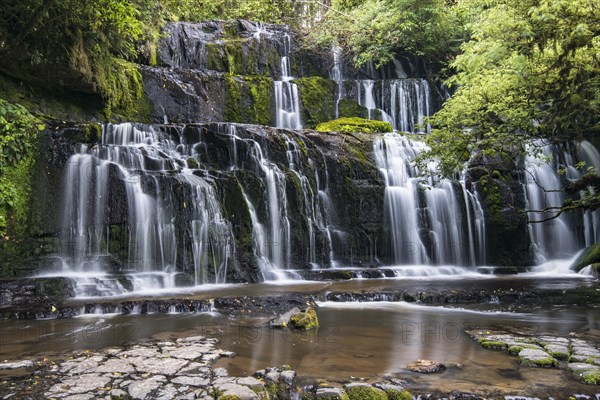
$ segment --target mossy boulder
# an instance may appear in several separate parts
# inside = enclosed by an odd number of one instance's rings
[[[487,349],[494,350],[504,350],[508,347],[507,343],[500,341],[483,341],[479,344],[481,344],[481,346]]]
[[[319,326],[318,318],[316,312],[313,307],[309,307],[303,312],[297,313],[291,317],[289,325],[291,327],[302,330],[310,330],[318,328]]]
[[[333,81],[316,76],[317,77],[308,77],[294,80],[294,83],[298,86],[299,94],[302,106],[302,118],[307,128],[314,128],[319,124],[335,118],[335,85]]]
[[[408,391],[406,390],[398,391],[400,390],[390,389],[385,391],[386,395],[387,393],[388,400],[412,400],[413,398],[412,394]]]
[[[525,366],[536,367],[549,368],[558,366],[558,361],[544,351],[535,349],[523,349],[518,355],[520,364]]]
[[[566,368],[572,373],[574,377],[583,383],[591,385],[600,385],[600,367],[584,363],[576,363],[569,363]]]
[[[365,385],[360,384],[358,385],[347,385],[345,389],[348,396],[350,400],[388,400],[388,396],[383,390],[364,384]]]
[[[350,118],[341,118],[323,123],[317,125],[316,130],[322,132],[332,132],[355,133],[382,133],[391,132],[393,129],[390,123],[354,117]]]
[[[600,264],[600,243],[597,243],[586,248],[579,256],[572,265],[571,269],[577,272],[590,265],[595,264]],[[598,270],[598,266],[596,266],[596,270]]]

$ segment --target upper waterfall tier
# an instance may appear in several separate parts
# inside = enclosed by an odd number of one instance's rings
[[[145,91],[151,106],[153,120],[159,123],[232,122],[260,124],[292,129],[313,128],[320,123],[342,116],[388,120],[395,129],[410,132],[423,132],[428,130],[423,118],[433,114],[440,106],[445,96],[443,89],[425,80],[418,60],[394,61],[387,66],[377,69],[370,65],[357,69],[346,63],[335,52],[319,54],[303,47],[299,37],[286,26],[239,21],[206,21],[198,23],[168,23],[163,37],[159,42],[157,67],[141,67]]]

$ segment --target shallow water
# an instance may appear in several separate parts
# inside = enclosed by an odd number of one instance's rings
[[[238,357],[220,360],[216,366],[226,366],[232,375],[247,375],[265,367],[290,364],[304,381],[344,381],[356,376],[373,381],[387,373],[408,380],[415,391],[485,391],[509,394],[552,394],[557,398],[577,393],[594,394],[600,391],[577,383],[561,370],[544,370],[519,366],[516,358],[505,353],[484,350],[463,332],[469,329],[502,329],[534,335],[541,334],[568,336],[572,333],[583,334],[596,340],[595,345],[600,346],[600,313],[594,308],[560,306],[531,309],[521,313],[502,312],[496,304],[469,305],[462,308],[424,306],[412,303],[395,302],[345,303],[321,302],[318,311],[321,328],[315,332],[295,332],[269,329],[266,323],[273,315],[244,315],[243,311],[230,316],[216,313],[131,315],[84,315],[73,319],[25,321],[0,321],[0,359],[9,359],[59,356],[64,352],[83,349],[98,349],[130,342],[203,334],[219,338],[223,349],[235,351]],[[331,282],[296,282],[288,285],[278,284],[243,285],[214,287],[205,292],[190,293],[194,297],[277,295],[294,292],[308,292],[318,294],[337,291],[370,292],[413,290],[486,289],[569,289],[596,284],[591,279],[577,279],[510,277],[490,277],[452,281],[390,279]],[[404,369],[408,363],[423,358],[441,362],[449,367],[443,374],[418,375]]]

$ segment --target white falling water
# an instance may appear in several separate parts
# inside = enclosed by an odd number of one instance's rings
[[[340,117],[339,105],[344,95],[344,87],[343,68],[343,64],[341,58],[341,48],[337,46],[332,46],[333,66],[331,70],[330,77],[336,84],[336,118]]]
[[[376,162],[384,179],[386,185],[384,203],[389,218],[395,262],[406,264],[423,264],[429,262],[425,247],[420,237],[417,207],[419,201],[418,196],[418,179],[410,163],[417,153],[411,143],[399,136],[387,136],[374,142],[374,150]]]
[[[432,99],[432,93],[429,83],[424,79],[392,79],[379,81],[369,80],[356,80],[357,102],[368,110],[368,119],[377,119],[389,122],[395,130],[414,133],[426,133],[430,132],[430,126],[425,124],[425,118],[433,114]]]
[[[284,40],[284,53],[281,57],[280,63],[281,75],[280,80],[274,82],[275,103],[276,113],[276,127],[281,128],[298,129],[302,129],[300,110],[300,101],[298,88],[296,84],[292,82],[292,76],[290,60],[291,40],[291,36],[286,34]]]
[[[64,175],[63,242],[65,246],[64,253],[68,259],[66,270],[73,275],[79,284],[78,295],[118,294],[126,290],[114,276],[106,276],[106,266],[101,256],[109,255],[110,229],[104,218],[109,213],[107,208],[111,185],[123,185],[127,201],[128,261],[121,269],[125,270],[134,290],[146,290],[175,287],[177,258],[178,238],[175,221],[176,217],[172,197],[172,185],[185,185],[185,207],[189,212],[188,228],[192,233],[192,247],[195,285],[211,282],[220,283],[225,281],[228,259],[232,237],[228,227],[224,222],[213,188],[202,179],[185,169],[186,162],[178,151],[174,141],[150,128],[141,129],[131,124],[109,125],[104,126],[101,144],[90,148],[84,146],[68,160]],[[174,177],[170,177],[169,171],[179,171]]]
[[[237,154],[238,143],[243,143],[248,151],[243,160],[251,165],[242,165],[242,161],[238,159],[236,155],[232,161],[240,163],[233,165],[234,169],[252,168],[262,180],[266,189],[268,221],[263,225],[258,219],[254,206],[245,194],[245,199],[250,211],[252,219],[255,248],[255,255],[262,261],[263,273],[286,269],[291,263],[291,243],[290,224],[287,213],[288,205],[285,187],[286,183],[286,178],[284,173],[279,167],[264,156],[262,147],[255,140],[238,136],[235,125],[225,124],[222,125],[225,134],[230,137]]]
[[[535,252],[540,264],[553,259],[569,259],[581,248],[598,242],[600,237],[600,214],[598,210],[594,211],[586,210],[581,217],[583,221],[583,226],[577,222],[578,218],[574,213],[564,213],[556,218],[552,218],[566,199],[564,188],[567,181],[573,182],[577,180],[591,168],[600,169],[600,155],[595,147],[585,140],[577,145],[577,153],[568,147],[564,149],[538,142],[529,148],[530,152],[526,158],[525,181],[524,185],[530,222],[530,232]],[[579,161],[583,161],[587,164],[582,170],[575,167]],[[534,153],[533,148],[537,148],[538,152]],[[560,168],[563,172],[559,173]]]
[[[388,134],[374,142],[374,151],[377,164],[386,184],[384,205],[389,221],[395,264],[424,264],[428,263],[462,265],[473,265],[485,263],[485,252],[479,249],[485,246],[485,227],[482,209],[475,195],[467,191],[463,185],[453,184],[449,181],[443,181],[434,186],[423,186],[417,170],[411,165],[414,159],[425,147],[424,143],[410,141],[397,134]],[[467,210],[466,215],[462,215],[462,207]],[[455,190],[463,190],[462,194],[457,194]]]

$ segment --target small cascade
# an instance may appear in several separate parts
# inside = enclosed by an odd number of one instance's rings
[[[336,86],[336,108],[335,112],[336,118],[340,118],[340,113],[339,106],[340,102],[344,96],[344,86],[343,69],[343,65],[341,57],[341,48],[337,46],[332,46],[333,64],[330,74],[330,78],[335,82]]]
[[[291,44],[292,40],[290,35],[286,33],[284,41],[284,53],[281,57],[280,64],[280,80],[274,81],[275,106],[276,110],[276,127],[281,128],[298,129],[302,129],[300,113],[300,99],[297,85],[292,82],[292,76],[290,58]]]
[[[578,211],[565,213],[553,218],[565,199],[564,189],[567,183],[576,181],[591,168],[600,169],[600,155],[595,147],[590,143],[585,141],[576,145],[575,149],[571,146],[556,146],[538,142],[527,150],[531,150],[525,160],[525,180],[524,185],[530,222],[530,234],[539,263],[544,263],[548,260],[557,259],[568,259],[579,250],[584,247],[598,242],[600,238],[600,214],[598,210],[594,211],[587,210],[583,212]],[[581,161],[585,162],[585,166],[579,169],[575,166]],[[537,153],[533,153],[533,147],[537,148]]]
[[[409,264],[416,265],[429,263],[471,266],[485,262],[485,252],[480,249],[485,247],[485,228],[482,209],[476,196],[468,191],[464,185],[445,180],[435,185],[423,185],[421,175],[412,165],[414,158],[426,147],[423,143],[410,141],[397,134],[389,134],[374,141],[374,151],[377,164],[386,183],[384,205],[389,223],[394,260],[396,264]]]
[[[306,241],[306,254],[296,254],[308,263],[314,265],[328,264],[328,260],[317,255],[317,239],[322,237],[327,230],[326,222],[329,218],[323,215],[324,210],[319,193],[318,174],[314,161],[309,157],[303,139],[283,132],[278,133],[283,140],[287,165],[281,166],[271,161],[262,146],[256,140],[246,137],[239,132],[235,125],[221,124],[222,133],[230,138],[231,172],[249,170],[262,180],[262,186],[266,188],[265,199],[266,204],[260,204],[261,199],[249,197],[250,189],[245,182],[241,182],[244,200],[250,213],[253,230],[254,254],[259,263],[264,279],[290,278],[284,271],[290,269],[292,262],[291,225],[287,185],[293,184],[298,190],[300,199],[297,212],[303,217],[307,232]],[[259,216],[258,207],[263,207],[267,218]]]
[[[192,257],[194,284],[221,283],[225,281],[232,237],[229,226],[224,220],[212,186],[186,168],[186,161],[177,150],[177,144],[165,134],[154,131],[151,127],[140,127],[128,123],[117,125],[107,124],[103,129],[101,144],[90,147],[84,145],[68,160],[64,176],[64,199],[62,233],[63,252],[67,258],[66,272],[73,274],[82,290],[77,293],[82,296],[111,295],[125,292],[123,281],[137,291],[174,288],[177,274],[176,265],[182,265],[182,254],[178,254],[178,242],[185,241],[186,232],[191,232]],[[121,207],[122,218],[127,221],[124,230],[126,244],[111,237],[113,223],[104,219],[114,207]],[[123,246],[128,258],[116,268],[110,265],[110,253],[118,250],[110,246]],[[108,197],[119,190],[123,191],[127,204],[114,204]],[[111,275],[101,281],[103,272],[123,274],[118,279]],[[185,203],[179,206],[174,198],[177,191]]]
[[[430,133],[430,125],[424,126],[425,118],[432,115],[434,111],[432,105],[432,91],[426,79],[391,79],[382,81],[366,80],[356,80],[356,101],[368,110],[368,118],[389,122],[395,130],[414,133]]]

